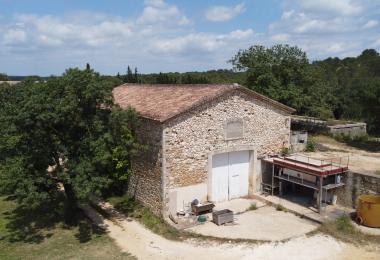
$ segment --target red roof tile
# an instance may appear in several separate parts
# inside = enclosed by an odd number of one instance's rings
[[[154,85],[138,84],[125,84],[115,88],[113,91],[115,102],[122,108],[133,107],[141,116],[162,122],[208,101],[212,100],[229,92],[239,90],[260,100],[269,103],[282,110],[289,113],[295,111],[293,109],[257,93],[238,85],[214,85],[208,84],[186,85],[180,85],[158,84]]]

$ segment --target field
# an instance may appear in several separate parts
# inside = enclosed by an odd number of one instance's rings
[[[0,197],[0,259],[105,259],[134,259],[120,250],[103,230],[95,227],[80,213],[78,215],[77,225],[69,227],[65,225],[60,217],[59,210],[48,206],[44,208],[30,209],[19,206],[15,201],[8,197]]]

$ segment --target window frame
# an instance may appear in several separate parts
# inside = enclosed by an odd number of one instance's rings
[[[224,125],[224,134],[225,140],[236,140],[241,139],[245,137],[245,124],[243,119],[241,118],[233,118],[226,120],[226,121]],[[240,123],[241,125],[241,136],[237,137],[228,137],[228,125],[232,123]]]

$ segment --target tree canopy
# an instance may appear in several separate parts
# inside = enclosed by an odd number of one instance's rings
[[[84,70],[69,69],[60,77],[52,77],[45,81],[26,80],[16,87],[0,86],[0,101],[2,105],[0,111],[0,166],[0,192],[14,195],[22,202],[32,205],[53,201],[63,190],[66,196],[66,218],[69,222],[71,214],[75,208],[78,200],[86,200],[91,193],[99,194],[105,189],[115,184],[117,188],[122,188],[130,170],[129,159],[136,154],[140,148],[134,138],[133,130],[137,121],[137,116],[133,110],[124,111],[120,109],[113,103],[112,90],[113,86],[112,81],[106,79],[88,68]]]
[[[365,50],[358,57],[341,59],[337,58],[329,58],[325,60],[310,63],[305,52],[299,48],[287,45],[276,45],[269,48],[262,46],[253,46],[245,50],[239,51],[230,61],[236,70],[246,73],[244,85],[250,88],[296,109],[298,114],[319,117],[323,119],[328,119],[332,118],[365,121],[368,125],[368,129],[370,133],[380,134],[380,55],[373,49]]]
[[[0,81],[8,81],[9,80],[9,76],[8,78],[7,74],[3,73],[0,73]]]
[[[246,50],[241,50],[233,57],[231,61],[235,69],[247,72],[245,85],[250,88],[296,109],[298,113],[316,116],[326,113],[329,114],[329,109],[326,103],[326,91],[319,76],[319,70],[309,65],[306,53],[297,47],[293,47],[286,45],[278,45],[268,48],[259,45],[253,46]]]

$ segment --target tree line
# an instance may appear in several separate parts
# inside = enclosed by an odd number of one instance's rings
[[[323,60],[311,62],[304,51],[296,46],[282,45],[277,45],[270,47],[256,45],[245,50],[241,50],[229,61],[233,66],[233,70],[217,70],[202,72],[133,74],[136,77],[127,76],[132,74],[128,66],[128,73],[120,78],[124,79],[123,82],[157,84],[213,84],[238,83],[296,109],[298,114],[316,117],[327,120],[331,119],[363,121],[367,123],[369,133],[379,135],[380,131],[380,57],[378,52],[373,49],[364,50],[358,57],[338,58],[328,58]]]
[[[372,49],[364,50],[359,56],[341,59],[337,58],[330,58],[319,61],[310,62],[305,52],[299,48],[286,45],[276,45],[269,48],[262,46],[253,46],[246,50],[240,51],[230,60],[235,69],[246,73],[245,82],[246,86],[296,109],[298,114],[318,117],[324,119],[340,119],[365,121],[368,126],[368,131],[373,134],[380,134],[380,57],[378,52]]]

